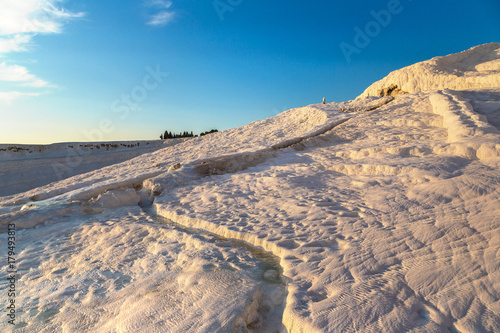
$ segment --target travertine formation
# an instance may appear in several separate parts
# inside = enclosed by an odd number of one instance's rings
[[[500,43],[479,46],[458,54],[433,59],[397,71],[370,87],[363,96],[351,102],[309,105],[249,125],[185,141],[128,161],[0,199],[0,225],[15,224],[19,231],[18,265],[24,269],[18,282],[27,310],[18,317],[24,324],[16,328],[20,333],[43,329],[98,332],[185,332],[266,332],[271,308],[281,309],[283,326],[290,332],[500,332],[500,104],[499,59]],[[139,209],[138,204],[185,227],[201,229],[223,237],[245,241],[252,248],[262,248],[278,257],[287,283],[287,292],[265,287],[263,280],[278,277],[276,269],[269,269],[256,281],[246,270],[255,261],[250,254],[195,230],[181,231],[156,223]],[[380,88],[390,88],[392,83],[408,94],[378,98]],[[0,248],[7,248],[6,237],[0,238]]]
[[[392,72],[384,78],[370,85],[359,97],[374,96],[379,96],[381,91],[395,85],[403,91],[411,93],[439,89],[450,89],[459,90],[485,88],[492,88],[500,86],[500,43],[491,43],[472,47],[471,49],[458,53],[446,56],[436,57],[429,60],[417,63]]]

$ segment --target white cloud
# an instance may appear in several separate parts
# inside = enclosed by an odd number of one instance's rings
[[[14,91],[11,91],[7,92],[0,92],[0,102],[2,102],[6,104],[10,104],[13,101],[22,97],[37,96],[41,95],[39,94],[41,93],[29,93]]]
[[[157,26],[161,27],[167,24],[172,21],[175,16],[175,12],[171,10],[166,10],[172,8],[172,2],[163,0],[146,0],[145,5],[156,10],[160,10],[157,13],[150,15],[149,19],[147,22],[148,25]]]
[[[56,5],[62,0],[0,0],[0,35],[28,34],[37,33],[60,33],[63,23],[69,19],[81,17],[85,14],[81,13],[72,13]]]
[[[19,83],[19,86],[38,88],[47,87],[48,83],[32,74],[26,68],[22,66],[14,65],[9,66],[3,61],[0,65],[0,81],[13,82]]]
[[[38,34],[61,33],[63,26],[68,20],[84,16],[84,13],[77,13],[69,12],[59,5],[63,0],[0,0],[0,57],[8,53],[15,52],[26,51],[28,46],[32,43],[32,39]],[[32,74],[25,67],[16,65],[7,65],[5,61],[0,64],[0,81],[14,82],[16,86],[21,87],[40,88],[47,87],[48,83]],[[0,101],[11,103],[12,101],[25,96],[38,96],[38,93],[12,91],[7,92],[0,92]]]
[[[0,57],[2,53],[6,53],[26,50],[26,46],[30,43],[31,39],[31,36],[26,35],[22,34],[15,34],[15,35],[7,37],[1,37],[0,35]]]
[[[45,81],[41,79],[34,79],[34,80],[21,84],[21,86],[38,88],[47,87],[49,86],[48,82]]]
[[[24,82],[24,85],[35,86],[43,86],[47,84],[46,82],[37,78],[32,74],[24,67],[16,65],[9,66],[3,61],[0,65],[0,81],[20,82]]]
[[[145,2],[147,6],[152,7],[164,9],[168,9],[172,6],[172,2],[171,1],[157,0],[149,0]]]
[[[162,11],[157,14],[153,15],[147,24],[149,25],[158,26],[164,26],[168,23],[171,22],[174,17],[174,13],[172,12]]]

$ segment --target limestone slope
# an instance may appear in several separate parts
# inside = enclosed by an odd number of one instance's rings
[[[375,96],[379,96],[381,91],[395,85],[404,92],[411,93],[430,90],[441,89],[448,89],[461,90],[479,88],[492,88],[500,86],[500,43],[491,43],[476,46],[462,52],[445,56],[436,57],[429,60],[417,63],[392,72],[384,78],[372,84],[358,97]]]

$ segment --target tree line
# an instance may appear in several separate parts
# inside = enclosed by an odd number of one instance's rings
[[[194,135],[193,131],[190,132],[186,131],[177,133],[166,130],[165,132],[160,135],[160,139],[165,140],[167,139],[178,138],[196,137],[199,135]],[[212,129],[212,130],[200,133],[199,136],[203,136],[212,133],[218,132],[218,130],[216,129]]]

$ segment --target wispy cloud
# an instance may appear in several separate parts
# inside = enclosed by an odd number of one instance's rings
[[[61,0],[0,0],[0,57],[5,58],[5,55],[12,52],[26,51],[32,42],[33,38],[38,34],[54,34],[61,33],[63,25],[70,20],[84,16],[84,13],[74,13],[66,10],[60,6]],[[48,87],[48,83],[32,74],[24,67],[16,65],[7,65],[5,61],[0,64],[0,81],[14,82],[17,86],[36,88]],[[40,94],[36,93],[26,93],[15,91],[8,92],[0,92],[0,100],[10,102],[24,96],[36,96]]]
[[[57,4],[62,0],[0,0],[0,12],[2,16],[0,23],[0,34],[33,33],[60,33],[62,27],[66,20],[78,17],[82,17],[84,13],[75,13],[69,12],[60,6],[58,9]]]
[[[16,65],[8,66],[5,61],[0,64],[0,81],[17,82],[21,82],[23,86],[38,87],[43,87],[48,85],[48,83],[38,78],[32,74],[24,67]]]
[[[41,94],[39,93],[30,93],[15,91],[11,91],[7,92],[0,92],[0,102],[6,103],[7,104],[11,104],[13,101],[23,97],[34,96],[38,96]]]
[[[23,34],[14,34],[16,35],[8,36],[10,35],[4,36],[0,35],[0,58],[3,53],[15,52],[22,51],[26,50],[26,46],[30,44],[31,36]]]
[[[169,9],[172,5],[173,4],[172,1],[164,0],[146,0],[145,2],[147,6],[152,7],[160,8],[165,9]]]
[[[164,26],[172,20],[174,16],[174,12],[162,11],[157,14],[153,15],[149,21],[147,23],[148,25],[159,26]]]
[[[159,0],[145,0],[144,2],[146,6],[150,8],[156,12],[154,14],[150,14],[147,23],[149,25],[161,27],[169,23],[173,20],[175,16],[175,12],[171,8],[173,4],[171,1]]]

